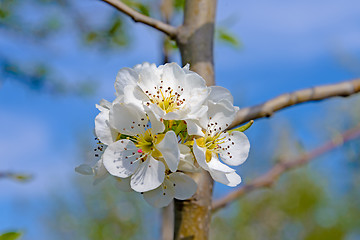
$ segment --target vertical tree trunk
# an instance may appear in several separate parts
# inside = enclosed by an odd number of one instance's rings
[[[186,0],[184,12],[184,24],[179,29],[179,33],[176,40],[180,49],[183,64],[189,63],[192,70],[200,74],[206,81],[208,86],[215,84],[214,77],[213,53],[214,26],[216,7],[216,0]],[[175,221],[174,240],[182,240],[203,240],[208,239],[209,233],[209,229],[211,218],[211,209],[213,181],[207,171],[201,171],[200,173],[192,174],[193,179],[197,182],[198,186],[197,192],[191,199],[183,201],[175,200],[174,210],[175,214]]]

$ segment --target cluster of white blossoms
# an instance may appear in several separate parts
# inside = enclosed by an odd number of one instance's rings
[[[217,86],[207,87],[203,78],[196,73],[189,70],[189,65],[182,68],[175,63],[170,63],[157,67],[153,64],[144,63],[131,68],[124,68],[119,71],[115,81],[116,98],[112,103],[104,100],[96,107],[101,111],[95,119],[95,132],[99,146],[95,151],[99,158],[98,162],[93,166],[83,164],[76,168],[79,173],[95,175],[96,181],[110,175],[115,176],[120,189],[127,191],[133,191],[141,193],[146,201],[154,207],[166,207],[174,198],[182,200],[192,197],[196,191],[197,186],[193,179],[184,173],[191,172],[196,172],[202,169],[207,170],[215,181],[231,186],[237,186],[241,181],[240,177],[231,166],[237,166],[243,163],[247,158],[250,146],[249,142],[245,134],[239,131],[225,131],[233,121],[238,108],[233,106],[233,98],[229,91],[224,88]]]

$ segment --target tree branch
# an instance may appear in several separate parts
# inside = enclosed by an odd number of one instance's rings
[[[356,80],[347,81],[335,84],[319,86],[311,88],[301,90],[290,93],[283,94],[279,96],[261,104],[251,107],[244,108],[239,110],[234,121],[229,127],[229,129],[246,122],[250,120],[266,117],[270,117],[275,112],[282,109],[287,107],[305,102],[318,101],[337,96],[346,97],[356,93],[360,91],[360,79],[354,79]]]
[[[346,142],[354,139],[360,137],[360,124],[355,127],[334,138],[334,139],[315,149],[310,152],[304,154],[293,161],[289,161],[281,162],[277,164],[265,174],[255,179],[250,183],[245,185],[230,193],[226,196],[214,202],[212,208],[213,212],[218,210],[226,206],[239,198],[244,195],[254,190],[270,186],[278,179],[280,175],[287,171],[301,166],[305,164],[319,156],[325,153],[330,151]]]
[[[171,38],[175,38],[177,33],[177,29],[174,27],[159,20],[154,19],[145,15],[144,15],[128,6],[119,0],[100,0],[107,3],[130,17],[136,22],[140,22],[152,27],[166,34]]]

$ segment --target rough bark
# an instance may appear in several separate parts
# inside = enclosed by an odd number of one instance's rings
[[[200,74],[206,81],[208,86],[214,85],[213,47],[214,29],[215,14],[216,8],[216,0],[188,0],[185,2],[184,17],[184,24],[179,28],[176,40],[180,49],[183,65],[189,63],[192,70]],[[209,174],[205,170],[191,175],[198,185],[198,189],[196,193],[191,199],[182,201],[176,200],[174,205],[175,217],[175,223],[174,240],[203,240],[208,239],[209,233],[209,229],[211,218],[211,205],[212,199],[213,181]]]

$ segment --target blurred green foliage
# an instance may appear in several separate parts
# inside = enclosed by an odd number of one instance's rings
[[[82,179],[75,186],[78,197],[71,199],[65,199],[60,196],[54,199],[54,206],[48,217],[47,221],[54,234],[54,239],[69,240],[77,239],[78,240],[109,240],[148,239],[149,234],[147,226],[151,226],[155,222],[146,222],[146,216],[144,216],[146,208],[144,201],[139,194],[120,191],[113,182],[117,181],[110,177],[98,185],[92,186],[89,182]],[[86,178],[83,175],[78,178]]]
[[[359,197],[355,197],[350,194],[344,197],[337,199],[332,199],[326,191],[330,186],[326,186],[317,178],[315,173],[304,168],[292,172],[286,175],[274,188],[258,191],[247,195],[231,207],[216,215],[213,219],[211,230],[212,239],[245,239],[249,240],[262,239],[274,239],[337,240],[345,239],[353,234],[360,234],[360,223],[359,219],[360,213],[360,205],[353,204],[360,201]]]
[[[20,238],[22,234],[19,232],[8,232],[6,233],[5,233],[1,235],[0,236],[0,240],[15,240]]]
[[[217,39],[221,42],[228,44],[233,47],[237,48],[241,47],[241,45],[240,41],[237,36],[233,33],[231,33],[228,29],[221,27],[220,27],[216,29],[216,33],[215,34]]]

